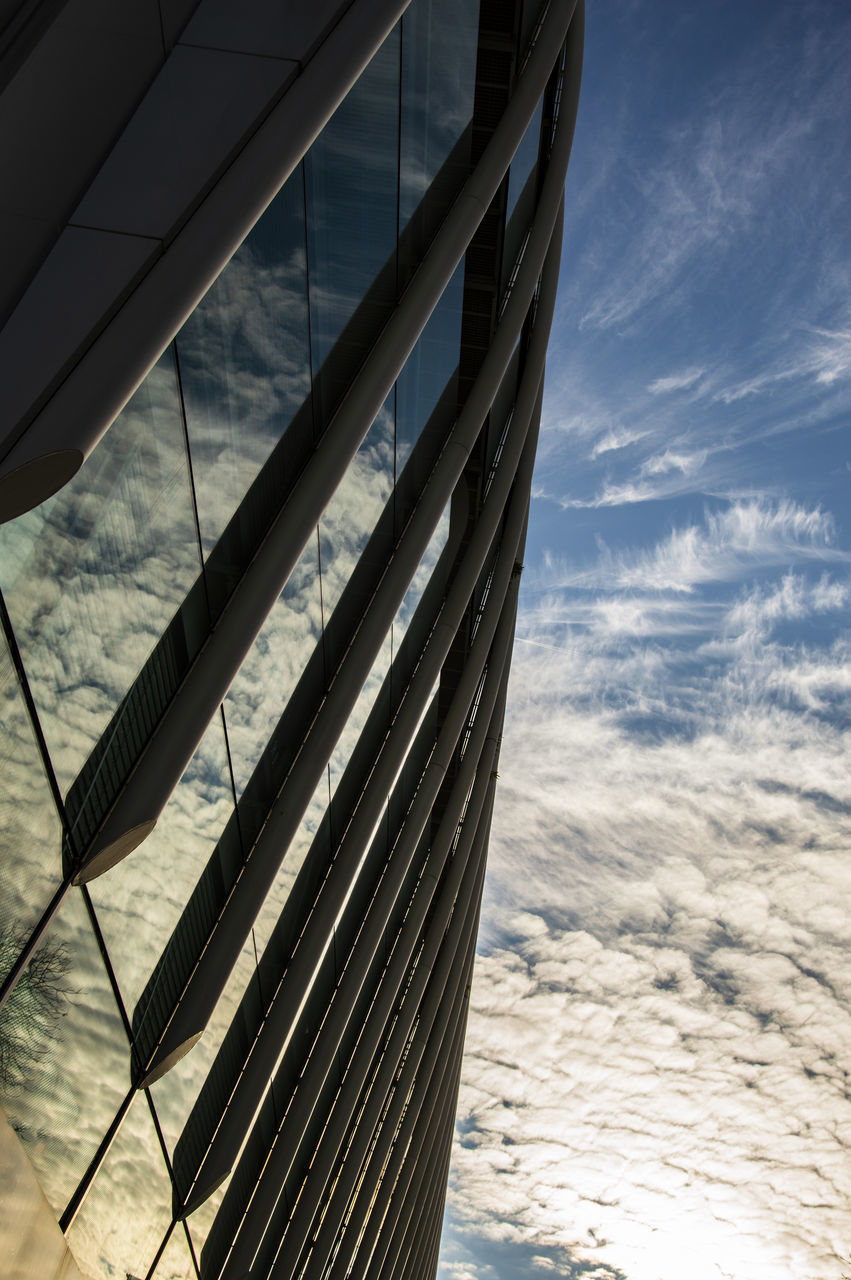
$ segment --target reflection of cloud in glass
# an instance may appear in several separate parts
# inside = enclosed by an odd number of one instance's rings
[[[176,372],[169,352],[147,379],[73,484],[38,510],[3,529],[0,576],[61,788],[66,791],[199,574],[199,559]],[[177,347],[202,539],[209,552],[309,393],[302,173],[298,172],[178,338]],[[227,730],[239,790],[246,780],[349,578],[415,439],[457,361],[457,334],[439,314],[436,340],[426,334],[409,373],[397,421],[395,392],[377,419],[227,698]],[[56,1210],[62,1211],[129,1088],[129,1057],[123,1029],[80,891],[73,890],[49,932],[47,945],[66,947],[71,959],[64,1015],[33,1069],[27,1088],[7,1088],[9,1109]],[[92,897],[124,1002],[131,1009],[234,808],[225,737],[217,718],[202,741],[155,830],[138,853],[92,884]],[[341,147],[351,160],[350,138],[328,131],[323,191],[314,183],[312,221],[319,235],[334,234],[347,264],[312,274],[317,366],[381,267],[393,268],[398,206],[396,125],[385,104],[398,98],[399,33],[374,64],[381,95],[364,77],[359,126],[373,158],[357,155],[361,221],[352,218],[352,181],[341,182]],[[402,136],[403,224],[463,136],[471,111],[477,4],[418,3],[405,17]],[[144,1097],[136,1097],[71,1229],[74,1246],[93,1275],[145,1274],[166,1227],[161,1212],[170,1200],[166,1174]],[[4,711],[3,770],[5,837],[11,846],[2,881],[12,917],[29,926],[56,884],[60,846],[58,824],[28,722],[8,664],[0,674]],[[168,1144],[172,1149],[271,930],[325,811],[331,783],[327,774],[317,788],[201,1044],[153,1090]],[[347,761],[384,673],[448,532],[444,516],[339,742],[329,774]],[[178,1229],[155,1273],[163,1278],[190,1273],[186,1239]],[[345,235],[333,229],[329,191],[335,185],[346,201]],[[364,230],[375,233],[374,262],[364,260]],[[378,292],[377,326],[396,296]],[[195,1215],[202,1240],[209,1207]]]
[[[245,1007],[235,1020],[236,1039],[232,1036],[221,1061],[217,1060],[214,1069],[215,1086],[208,1089],[187,1133],[193,1134],[187,1146],[184,1142],[175,1164],[181,1190],[186,1191],[196,1171],[194,1161],[207,1147],[206,1127],[211,1121],[215,1123],[231,1092],[233,1069],[241,1062],[250,1042],[245,1043],[245,1031],[256,1025],[258,1015],[257,996],[261,992],[261,999],[268,999],[275,990],[283,969],[287,967],[291,936],[300,928],[294,915],[282,915],[271,947],[263,953],[257,988],[253,977],[244,994]],[[361,726],[373,703],[381,674],[386,667],[389,654],[386,647],[374,668],[340,740],[332,765],[334,775],[346,763],[359,737]],[[406,605],[409,610],[420,593],[444,542],[448,528],[448,518],[444,517],[428,547],[416,581],[410,590]],[[350,805],[360,793],[356,776],[348,782],[348,801],[332,815],[330,828],[339,834],[347,827]],[[312,850],[312,876],[320,875],[331,850],[328,842],[330,833],[326,824],[317,845]],[[306,849],[305,844],[295,843],[284,860],[283,871],[290,874],[300,869]],[[328,794],[322,779],[313,802],[318,801],[318,815],[323,813]],[[301,987],[298,994],[288,996],[283,1004],[278,1004],[279,1011],[292,1004],[291,1015],[295,1013],[301,997]],[[293,973],[297,972],[296,983],[311,976],[305,968],[307,961],[302,958]],[[360,844],[350,850],[342,866],[343,870],[353,856],[356,861],[362,848]],[[311,891],[306,884],[299,893],[299,900],[305,907]],[[358,910],[350,912],[347,927],[360,922]],[[265,929],[256,931],[258,948],[265,942]],[[376,746],[382,741],[381,722],[379,718],[378,731]],[[268,898],[263,913],[268,921],[270,902]],[[275,888],[276,897],[281,886],[280,875]],[[292,1045],[297,1051],[302,1046],[299,1040]],[[403,675],[398,675],[399,688],[403,682]],[[404,756],[396,763],[401,770]],[[279,895],[282,908],[286,895]],[[309,823],[305,835],[315,823]],[[368,834],[370,844],[374,832]],[[355,874],[353,865],[348,874]]]
[[[114,1280],[127,1274],[142,1277],[146,1275],[170,1222],[170,1183],[145,1096],[137,1093],[68,1233],[69,1244],[77,1260],[93,1280]]]
[[[281,712],[292,676],[303,668],[319,638],[318,632],[304,631],[301,621],[316,609],[316,580],[307,573],[291,580],[290,589],[255,647],[251,681],[243,689],[240,675],[227,701],[228,726],[232,749],[238,731],[243,736],[236,758],[251,761],[252,751],[266,744],[275,718]],[[354,565],[381,503],[376,498],[389,488],[389,479],[384,473],[389,456],[388,424],[379,422],[362,452],[339,503],[330,511],[335,531],[333,563],[339,573]],[[328,800],[328,780],[321,779],[304,821],[285,856],[282,867],[255,926],[254,941],[261,950],[268,932],[266,921],[276,919]],[[341,761],[348,758],[389,661],[389,643],[376,663],[337,746],[333,766],[335,774]],[[195,1065],[177,1066],[156,1088],[177,1094],[177,1079],[192,1076],[189,1094],[193,1097],[206,1071],[197,1069],[219,1037],[212,1025],[190,1056]],[[419,595],[446,536],[448,522],[445,516],[435,535],[400,612],[400,626]],[[234,989],[232,980],[213,1019],[217,1029],[226,1025],[232,1015],[228,993]],[[179,869],[182,864],[188,872],[192,864],[181,862],[176,867],[179,884],[175,896],[185,901],[194,885],[187,884]],[[250,953],[244,952],[244,981],[251,972]],[[244,773],[236,779],[240,791],[247,779]],[[174,1104],[181,1113],[186,1105],[174,1097]],[[369,471],[374,465],[379,468],[377,476]],[[169,808],[163,819],[168,824]]]
[[[61,1214],[128,1090],[127,1042],[98,948],[91,930],[80,891],[74,890],[61,907],[44,945],[60,949],[70,963],[62,979],[60,1016],[53,1020],[51,1037],[42,1040],[37,1061],[30,1062],[25,1079],[8,1081],[2,1103],[26,1149],[47,1198],[56,1212]]]
[[[327,780],[323,776],[289,847],[287,855],[221,995],[203,1036],[188,1054],[151,1087],[168,1146],[172,1151],[236,1012],[246,987],[256,980],[256,957],[261,953],[288,896],[294,880],[327,806]]]
[[[58,886],[60,835],[59,821],[6,644],[0,646],[0,867],[0,925],[24,936],[34,927]],[[17,957],[8,953],[0,954],[0,982]]]
[[[394,437],[395,427],[393,409],[395,397],[392,393],[371,427],[320,520],[319,537],[322,580],[322,599],[324,618],[330,618],[392,491],[394,474]]]
[[[307,291],[304,244],[302,171],[299,167],[179,333],[177,343],[203,549],[207,555],[271,451],[310,392],[310,376],[307,333]]]
[[[298,680],[321,635],[322,625],[317,545],[315,535],[310,540],[234,680],[225,700],[225,709],[237,797],[241,795]]]
[[[67,788],[198,573],[198,556],[182,426],[173,361],[169,351],[154,369],[77,476],[55,497],[0,530],[0,581],[61,788]]]
[[[235,1013],[244,987],[253,979],[256,967],[253,938],[249,937],[240,954],[203,1036],[185,1056],[165,1075],[151,1086],[151,1091],[169,1151],[173,1152],[193,1104],[205,1080],[216,1053]]]
[[[197,1273],[191,1258],[183,1224],[177,1222],[151,1280],[196,1280]]]
[[[392,104],[398,103],[399,31],[397,27],[370,63],[311,148],[304,160],[306,200],[309,212],[307,238],[311,344],[314,374],[319,370],[346,323],[394,251],[396,238],[398,119]],[[386,289],[373,301],[385,313],[395,300],[395,280],[388,280]]]
[[[812,564],[825,535],[825,516],[812,507],[738,503],[683,529],[671,580],[670,535],[643,552],[599,553],[595,575],[568,581],[567,562],[545,564],[530,584],[534,594],[519,628],[489,870],[489,904],[473,988],[451,1206],[452,1221],[495,1245],[521,1241],[552,1252],[560,1272],[595,1264],[638,1280],[682,1274],[713,1280],[723,1275],[838,1277],[847,1214],[851,1118],[844,1064],[851,1050],[847,950],[851,934],[851,794],[848,783],[847,550],[839,547]],[[498,1214],[493,1207],[494,1176],[502,1187]]]
[[[315,543],[309,545],[229,692],[225,707],[237,792],[242,798],[239,824],[229,823],[231,844],[242,840],[243,854],[217,849],[196,891],[192,889],[192,903],[158,968],[154,986],[145,992],[133,1017],[144,1045],[143,1060],[147,1062],[158,1035],[156,1029],[193,969],[192,959],[214,925],[218,910],[209,910],[210,895],[222,902],[242,857],[256,838],[276,797],[291,752],[283,738],[275,745],[285,721],[278,722],[298,676],[307,667],[313,674],[305,687],[318,708],[330,671],[323,676],[323,664],[333,651],[335,664],[345,651],[358,612],[338,621],[336,638],[327,645],[321,634],[322,605],[328,618],[328,593],[334,599],[352,573],[392,487],[393,418],[385,411],[377,418],[323,519],[322,595],[317,571]],[[332,773],[349,753],[386,667],[389,653],[376,664],[335,753]],[[392,529],[395,504],[388,500],[383,525],[387,537]],[[166,1005],[149,1003],[153,991],[169,992]],[[286,876],[294,852],[281,849]],[[154,1018],[142,1032],[140,1019],[149,1008]],[[287,803],[295,814],[300,799],[294,793]],[[380,563],[373,558],[367,567],[367,578]],[[189,897],[191,886],[183,886],[184,901]],[[313,676],[320,679],[311,696]],[[202,1029],[202,1020],[191,1032]]]
[[[145,383],[86,468],[85,491],[82,479],[9,532],[13,586],[26,579],[29,590],[11,590],[10,605],[62,786],[65,790],[95,743],[190,582],[196,566],[190,501],[174,370],[167,356]],[[209,550],[308,391],[302,177],[299,171],[288,184],[179,336],[177,344],[203,542]],[[347,110],[359,129],[370,123],[370,153],[376,165],[387,166],[388,154],[373,130],[377,87],[386,96],[385,78],[398,75],[398,49],[390,40],[370,71],[339,118],[344,135]],[[376,227],[376,207],[386,204],[389,240],[381,250],[381,266],[392,264],[396,211],[395,177],[384,201],[379,200],[361,147],[357,165],[370,227]],[[439,166],[459,133],[451,107],[426,147],[431,168]],[[448,102],[470,93],[468,77],[450,72],[451,56],[442,72],[428,71],[444,84],[439,97]],[[363,298],[363,289],[348,290],[339,270],[326,282],[348,315]],[[333,218],[334,194],[323,189],[324,208],[312,210],[316,227]],[[72,818],[90,790],[89,775],[75,791]],[[313,272],[314,320],[326,284]],[[346,226],[351,220],[352,185],[337,183],[346,201]],[[83,821],[86,840],[101,816],[92,810]],[[331,128],[324,141],[331,155],[339,141]],[[112,758],[97,765],[103,778],[112,774]],[[414,145],[416,128],[408,121],[405,146]],[[85,645],[59,641],[86,633]],[[174,485],[183,487],[183,502],[174,504]],[[135,589],[128,590],[127,567],[135,573]],[[139,708],[124,707],[122,715],[133,720]],[[417,41],[409,24],[409,55]],[[49,602],[52,621],[46,626],[44,603]],[[355,260],[363,267],[362,246]]]
[[[332,794],[341,775],[349,760],[377,696],[410,620],[448,538],[449,518],[447,508],[430,541],[422,560],[399,608],[388,636],[372,668],[331,758],[329,766],[329,789]]]
[[[472,117],[479,0],[432,0],[428,3],[413,3],[402,18],[402,72],[400,170],[400,230],[406,225]]]
[[[233,810],[234,801],[221,717],[216,715],[158,823],[137,856],[127,858],[88,886],[126,1008],[131,1011],[185,904],[187,898]]]

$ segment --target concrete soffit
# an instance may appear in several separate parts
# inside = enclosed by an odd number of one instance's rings
[[[408,0],[370,0],[369,5],[342,0],[295,0],[284,7],[269,0],[246,0],[238,6],[219,0],[201,0],[73,211],[59,231],[0,332],[0,381],[4,388],[3,417],[0,421],[0,521],[8,520],[43,501],[71,478],[285,181],[404,10]],[[0,119],[15,106],[16,77],[0,97]],[[9,227],[26,224],[29,209],[13,210]],[[60,16],[85,2],[70,0]]]

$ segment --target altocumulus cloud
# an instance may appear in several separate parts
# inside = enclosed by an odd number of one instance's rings
[[[815,507],[734,502],[626,561],[602,550],[593,597],[552,559],[529,582],[512,677],[484,929],[473,989],[450,1204],[445,1274],[461,1280],[548,1274],[641,1280],[737,1278],[839,1280],[849,1253],[851,992],[846,956],[851,934],[851,785],[848,778],[848,555],[833,545],[830,523]]]

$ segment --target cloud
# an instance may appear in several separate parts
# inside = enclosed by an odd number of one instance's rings
[[[764,394],[776,395],[783,386],[794,381],[809,380],[822,387],[828,387],[851,376],[851,329],[842,323],[839,328],[829,329],[808,326],[786,336],[779,354],[773,353],[757,373],[712,390],[712,398],[727,405]],[[842,322],[848,313],[843,311]]]
[[[647,390],[653,395],[665,394],[677,391],[690,389],[704,377],[706,370],[700,367],[683,370],[679,373],[655,379],[652,383],[648,385]]]
[[[747,593],[729,609],[724,624],[726,632],[764,640],[777,623],[786,620],[798,620],[810,617],[817,613],[838,611],[847,608],[851,599],[851,593],[846,583],[832,580],[824,575],[813,585],[803,577],[790,572],[784,575],[779,584],[766,587],[757,587]]]
[[[641,464],[641,473],[645,475],[665,475],[672,472],[677,472],[684,476],[691,477],[701,470],[707,456],[705,452],[689,454],[676,452],[667,448],[663,453],[647,459]]]
[[[477,1251],[527,1249],[530,1259],[549,1259],[558,1274],[653,1280],[753,1278],[757,1280],[839,1280],[847,1251],[846,1205],[851,1188],[851,1097],[843,1067],[851,1051],[851,995],[846,958],[851,936],[851,799],[847,765],[851,736],[851,645],[843,627],[850,598],[848,558],[829,517],[815,506],[763,500],[730,503],[643,549],[600,550],[596,563],[575,570],[566,557],[551,557],[529,572],[511,680],[483,926],[474,981],[449,1206],[450,1239]],[[526,1274],[543,1276],[552,1268],[536,1260]]]
[[[637,468],[636,477],[621,481],[605,480],[601,488],[591,496],[564,495],[554,498],[562,508],[595,509],[634,505],[665,499],[692,492],[699,487],[705,487],[708,492],[714,487],[709,476],[701,476],[710,451],[680,452],[667,449],[663,452],[646,457]],[[647,433],[620,436],[613,433],[594,446],[590,457],[595,459],[602,454],[637,442],[646,437]],[[698,475],[704,482],[704,486],[697,486]],[[543,485],[536,496],[543,496]]]
[[[841,1240],[849,1182],[851,1111],[842,1065],[851,1047],[845,951],[849,942],[851,799],[846,776],[847,736],[757,702],[731,718],[719,685],[714,723],[687,741],[635,742],[604,709],[572,708],[552,670],[556,657],[519,650],[519,691],[513,695],[491,859],[490,922],[476,971],[460,1112],[464,1135],[455,1155],[453,1215],[493,1239],[524,1240],[620,1268],[633,1280],[737,1275],[837,1277],[837,1259],[823,1253],[823,1239]]]
[[[624,189],[620,211],[623,220],[620,257],[615,270],[610,270],[583,314],[581,327],[601,329],[625,326],[650,304],[677,307],[678,289],[703,255],[723,250],[755,232],[779,185],[800,168],[802,149],[818,127],[819,117],[828,107],[814,94],[804,112],[800,103],[782,105],[775,95],[756,93],[752,82],[733,77],[716,94],[709,113],[705,102],[655,140],[655,150],[647,155],[647,140],[635,141],[644,154],[621,172]],[[661,378],[660,392],[678,389]]]
[[[599,509],[632,506],[674,498],[699,491],[708,492],[718,491],[707,475],[700,478],[705,482],[698,487],[695,483],[696,477],[702,472],[707,453],[689,455],[664,454],[646,459],[638,469],[637,478],[620,481],[606,480],[598,491],[588,496],[546,494],[565,510],[574,509]],[[545,496],[546,490],[541,486],[535,496]]]
[[[644,433],[622,427],[617,427],[606,433],[595,443],[591,453],[591,458],[596,458],[604,454],[626,448],[642,439]]]
[[[550,359],[550,393],[537,491],[550,499],[528,551],[471,1010],[449,1205],[447,1258],[481,1260],[476,1276],[504,1275],[529,1274],[624,1276],[632,1280],[836,1280],[850,1272],[851,1098],[846,1073],[851,1037],[847,950],[851,937],[851,651],[847,623],[851,592],[838,429],[846,422],[849,339],[845,203],[848,25],[817,4],[799,41],[792,9],[781,6],[755,38],[737,26],[735,48],[718,61],[700,54],[706,78],[677,100],[671,75],[649,68],[637,88],[614,74],[601,83],[625,108],[598,113],[608,125],[606,200],[579,199],[568,241],[562,344]],[[676,34],[696,37],[696,19],[685,17]]]
[[[851,327],[836,331],[817,329],[813,333],[821,340],[813,343],[810,349],[810,371],[814,373],[817,381],[823,384],[829,385],[841,378],[847,378],[851,373]]]
[[[717,510],[706,510],[702,524],[689,524],[671,531],[665,539],[650,547],[613,550],[602,544],[598,561],[591,567],[576,568],[566,558],[548,554],[542,575],[551,587],[591,587],[604,590],[659,591],[691,593],[708,583],[736,581],[756,569],[784,565],[792,559],[849,563],[849,552],[834,546],[834,521],[830,515],[818,508],[809,508],[787,499],[774,502],[758,499],[732,502]]]
[[[818,326],[801,317],[792,325],[788,318],[729,350],[713,352],[711,362],[647,384],[644,374],[648,344],[634,334],[628,343],[600,338],[594,343],[580,341],[576,349],[553,354],[543,437],[536,470],[535,495],[566,510],[603,511],[673,501],[697,494],[713,498],[782,495],[782,447],[804,449],[810,458],[846,420],[848,373],[851,369],[847,304],[820,311],[829,324]],[[802,315],[820,310],[811,298],[797,308]],[[685,392],[662,394],[661,386],[686,386]],[[804,424],[813,435],[807,447],[799,434]]]

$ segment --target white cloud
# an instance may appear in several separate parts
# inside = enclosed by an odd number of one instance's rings
[[[836,331],[817,329],[813,332],[822,340],[812,345],[810,351],[810,368],[819,383],[830,384],[851,374],[851,327]]]
[[[793,382],[807,380],[821,387],[827,387],[851,376],[851,330],[845,322],[831,329],[812,326],[802,326],[790,333],[784,334],[782,340],[774,343],[774,350],[756,373],[718,385],[721,375],[712,383],[706,385],[714,400],[729,405],[761,395],[776,395],[779,390]],[[847,309],[842,311],[844,321],[847,316]]]
[[[653,396],[677,391],[690,389],[704,377],[706,370],[701,367],[684,369],[679,373],[657,378],[646,388]]]
[[[666,449],[664,452],[647,459],[641,464],[641,473],[645,475],[665,475],[672,472],[677,472],[686,477],[691,477],[701,470],[707,455],[705,451],[690,454]]]
[[[832,612],[847,608],[851,600],[849,587],[824,575],[815,583],[810,583],[803,577],[790,572],[784,575],[779,584],[768,587],[757,587],[749,591],[730,608],[725,619],[725,629],[727,633],[762,639],[766,638],[776,624],[784,620],[799,620],[819,613]]]
[[[621,180],[630,184],[631,199],[623,198],[620,234],[613,237],[611,224],[600,229],[607,236],[606,254],[617,241],[622,252],[594,294],[582,317],[582,327],[600,329],[626,326],[652,302],[657,310],[679,304],[678,289],[688,287],[687,276],[706,253],[723,253],[729,243],[762,230],[777,191],[794,174],[799,182],[803,146],[817,132],[820,120],[830,109],[835,85],[826,73],[823,85],[813,85],[805,111],[799,102],[780,102],[775,93],[761,92],[751,78],[728,77],[708,111],[705,100],[665,135],[653,138],[653,150],[643,157],[642,167],[625,165]],[[675,390],[662,379],[658,391]]]
[[[571,707],[553,669],[558,656],[522,650],[505,751],[491,862],[491,922],[476,972],[460,1115],[469,1136],[456,1152],[454,1214],[496,1238],[525,1240],[619,1267],[633,1280],[672,1280],[684,1272],[716,1280],[728,1275],[836,1280],[836,1258],[823,1255],[823,1239],[841,1240],[850,1180],[851,1115],[842,1068],[851,1046],[846,950],[851,937],[851,811],[845,735],[768,706],[748,705],[736,719],[716,706],[722,728],[652,746],[632,740],[605,711]]]
[[[702,525],[691,524],[671,531],[666,539],[649,548],[614,551],[603,545],[598,562],[590,568],[575,568],[567,559],[549,556],[545,572],[552,587],[584,587],[607,590],[694,592],[700,586],[715,582],[735,581],[755,569],[783,565],[795,559],[849,563],[849,553],[833,546],[834,524],[830,514],[786,500],[772,502],[757,499],[734,501],[720,510],[706,512]]]
[[[539,1271],[635,1280],[798,1280],[840,1280],[847,1243],[847,1202],[851,1189],[851,1104],[843,1068],[851,1050],[851,992],[846,959],[851,936],[851,788],[848,775],[851,645],[840,627],[849,602],[848,557],[823,511],[790,502],[736,502],[639,553],[602,550],[597,564],[578,571],[556,557],[528,577],[531,606],[521,614],[493,830],[485,920],[473,988],[450,1204],[456,1234],[505,1249],[527,1248]],[[783,628],[829,622],[804,643]],[[832,572],[811,572],[821,559],[831,559]]]
[[[620,450],[640,441],[645,433],[621,427],[617,427],[605,433],[595,444],[590,455],[595,459],[603,454]]]

